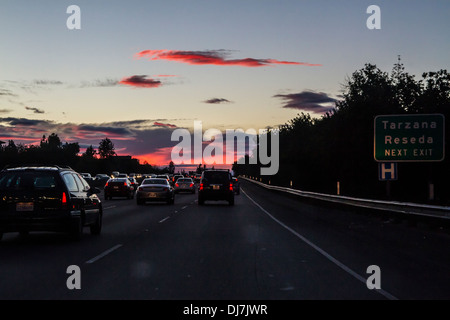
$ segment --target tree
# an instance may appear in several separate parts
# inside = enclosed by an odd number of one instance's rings
[[[97,152],[93,147],[91,144],[88,148],[87,147],[85,153],[83,153],[83,157],[88,158],[94,158],[97,153]]]
[[[106,139],[101,140],[100,145],[99,143],[98,153],[102,159],[106,159],[116,155],[115,148],[113,142],[108,138],[104,138]]]
[[[175,166],[173,161],[170,161],[168,169],[169,173],[172,174],[175,172]]]

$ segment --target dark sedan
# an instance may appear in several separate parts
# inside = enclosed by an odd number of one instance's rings
[[[130,182],[129,179],[125,178],[111,178],[105,185],[104,190],[105,200],[110,199],[112,199],[112,197],[125,197],[128,199],[133,199],[134,197],[134,188]]]
[[[148,179],[144,179],[141,185],[137,188],[136,195],[137,204],[140,205],[144,204],[147,201],[164,201],[170,204],[174,204],[175,194],[174,190],[167,179],[161,178],[150,178]]]

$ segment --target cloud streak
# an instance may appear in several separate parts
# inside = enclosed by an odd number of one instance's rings
[[[146,75],[133,75],[133,76],[125,78],[124,78],[118,83],[121,84],[126,85],[138,88],[156,88],[161,86],[162,82],[161,81],[149,78],[148,79]]]
[[[322,66],[319,64],[312,64],[304,62],[282,61],[274,59],[257,59],[253,58],[235,59],[226,59],[230,52],[226,50],[189,51],[169,50],[145,50],[135,54],[135,58],[146,58],[150,60],[163,60],[172,61],[194,65],[210,65],[231,66],[254,67],[260,67],[278,65],[292,65],[315,66]]]
[[[279,94],[272,96],[276,98],[281,98],[284,102],[283,108],[302,110],[315,113],[324,113],[333,109],[333,107],[329,106],[331,103],[335,103],[336,99],[332,98],[325,93],[321,92],[307,91],[303,91],[299,93],[285,94]]]
[[[217,104],[230,103],[232,102],[227,99],[223,98],[213,98],[203,101],[204,103],[211,104]]]
[[[25,109],[31,111],[33,111],[33,113],[38,114],[44,114],[45,112],[46,111],[37,108],[31,107],[29,107],[25,106]]]

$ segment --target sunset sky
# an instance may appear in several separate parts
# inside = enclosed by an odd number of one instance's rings
[[[113,142],[119,155],[130,155],[157,165],[166,165],[170,160],[170,152],[176,143],[171,141],[171,132],[178,128],[192,129],[195,120],[202,121],[204,128],[256,130],[284,124],[301,112],[308,112],[318,117],[334,105],[347,78],[366,63],[373,63],[385,71],[390,71],[400,55],[407,72],[418,77],[424,72],[450,69],[450,0],[419,1],[415,0],[364,1],[360,0],[333,1],[329,0],[231,0],[91,1],[48,1],[0,0],[0,140],[26,144],[39,142],[43,134],[57,133],[62,141],[79,142],[82,149],[90,145],[97,147],[101,139],[109,137]],[[381,30],[370,30],[366,27],[367,9],[373,3],[381,8]],[[74,4],[81,8],[81,30],[69,30],[65,24],[71,14],[66,13],[67,7]]]

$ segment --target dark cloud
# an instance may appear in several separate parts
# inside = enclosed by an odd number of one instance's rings
[[[21,118],[8,117],[6,118],[0,118],[0,126],[2,123],[7,124],[13,126],[42,126],[46,127],[51,128],[54,126],[52,121],[44,120],[40,120]]]
[[[228,100],[223,98],[213,98],[203,101],[204,103],[211,104],[217,104],[226,103],[230,103],[232,102]]]
[[[33,113],[38,114],[43,114],[46,112],[42,110],[37,108],[31,107],[29,107],[25,106],[25,109],[31,111],[33,111]]]
[[[161,81],[149,78],[148,79],[146,75],[133,75],[133,76],[125,78],[124,78],[118,83],[122,84],[139,88],[156,88],[161,86],[162,82]]]
[[[147,58],[150,60],[165,60],[179,62],[194,65],[211,65],[232,66],[255,67],[269,66],[278,64],[293,65],[316,66],[322,66],[319,64],[312,64],[303,62],[281,61],[274,59],[257,59],[253,58],[235,59],[226,59],[230,52],[229,50],[220,50],[194,51],[164,50],[145,50],[136,54],[135,57],[140,58]]]
[[[9,109],[8,109],[0,109],[0,114],[3,113],[9,113],[13,111]]]
[[[329,106],[329,104],[336,102],[336,99],[332,98],[325,93],[321,92],[307,91],[302,91],[304,92],[289,94],[277,94],[272,97],[281,98],[285,103],[282,108],[288,108],[293,109],[302,110],[315,113],[323,113],[331,110],[334,108]],[[324,106],[323,104],[327,104],[328,106]]]

